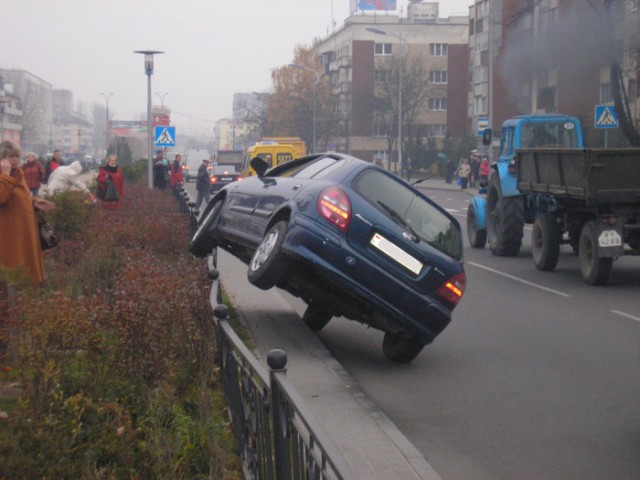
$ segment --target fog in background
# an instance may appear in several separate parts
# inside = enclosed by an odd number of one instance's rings
[[[164,96],[164,105],[172,109],[172,123],[177,125],[197,122],[211,124],[216,120],[231,115],[233,93],[267,91],[271,84],[271,69],[291,63],[296,44],[311,46],[313,38],[323,38],[342,25],[349,14],[349,0],[231,0],[227,1],[215,0],[1,0],[2,36],[0,43],[0,68],[23,69],[52,84],[53,88],[72,90],[76,104],[80,103],[88,113],[93,103],[105,105],[105,99],[100,94],[113,92],[109,102],[110,116],[116,120],[146,118],[147,82],[142,55],[134,54],[133,50],[159,50],[167,53],[156,56],[152,87],[153,104],[161,104],[160,96]],[[439,15],[466,14],[473,0],[441,0]]]

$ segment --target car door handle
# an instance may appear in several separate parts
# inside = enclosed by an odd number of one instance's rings
[[[292,187],[293,190],[297,190],[297,189],[301,188],[302,185],[301,184],[297,184]]]

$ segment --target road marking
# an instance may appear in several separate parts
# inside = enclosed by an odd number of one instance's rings
[[[635,316],[621,311],[615,310],[610,310],[610,312],[620,316],[625,317],[630,319],[635,320],[640,322],[640,317]]]
[[[474,262],[466,262],[469,264],[476,267],[516,281],[526,285],[546,291],[553,294],[567,298],[571,298],[572,295],[556,290],[531,282],[525,280],[514,276]]]

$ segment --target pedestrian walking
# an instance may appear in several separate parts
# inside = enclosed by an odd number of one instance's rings
[[[469,186],[474,189],[479,181],[479,175],[480,161],[479,156],[473,155],[470,161],[470,167],[471,169],[469,181]]]
[[[445,181],[447,184],[451,184],[455,175],[456,170],[456,166],[454,162],[451,158],[447,158],[447,160],[445,166]]]
[[[120,201],[124,193],[124,185],[122,171],[118,165],[116,155],[113,154],[108,157],[105,165],[100,167],[98,175],[96,179],[97,181],[100,194],[101,206],[107,210],[118,210],[120,207]],[[108,184],[109,181],[112,185],[110,188]]]
[[[489,157],[483,156],[481,161],[480,162],[479,171],[481,186],[483,181],[485,187],[488,183],[488,181],[490,170],[490,166],[488,158]]]
[[[195,207],[198,211],[204,199],[208,204],[210,200],[210,182],[209,171],[208,169],[210,161],[205,158],[200,166],[198,172],[196,183],[197,197]]]
[[[179,187],[183,185],[184,181],[182,170],[182,155],[176,153],[174,161],[171,165],[170,178],[170,185],[174,190]]]
[[[461,185],[461,189],[467,189],[471,170],[469,163],[463,160],[463,162],[458,172],[461,182],[460,187]]]
[[[155,188],[162,189],[166,189],[167,185],[163,155],[163,151],[159,150],[157,153],[153,166],[153,184]]]
[[[33,196],[37,196],[45,175],[44,169],[41,164],[36,161],[36,156],[34,152],[28,152],[25,157],[25,161],[21,168],[22,168],[27,185]]]
[[[19,167],[20,151],[16,144],[4,140],[0,145],[0,266],[10,270],[23,270],[35,285],[44,281],[44,265],[35,211],[39,210],[44,212],[52,210],[55,206],[52,202],[32,196],[26,183],[23,170]]]

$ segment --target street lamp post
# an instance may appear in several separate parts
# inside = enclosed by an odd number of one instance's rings
[[[401,33],[397,34],[384,31],[373,27],[366,28],[366,30],[372,33],[383,35],[389,35],[398,38],[399,42],[403,49],[403,52],[398,54],[398,143],[397,147],[398,151],[398,162],[402,173],[403,168],[402,149],[402,72],[402,63],[400,59],[402,57],[407,53],[407,45],[406,40],[403,39]]]
[[[108,150],[109,144],[109,136],[110,131],[109,126],[109,100],[113,94],[113,91],[108,94],[106,94],[101,92],[101,95],[105,98],[106,104],[106,122],[105,151],[105,155]]]
[[[159,99],[160,97],[161,104],[161,108],[164,108],[164,98],[169,94],[167,93],[162,94],[157,93],[154,95],[158,96]]]
[[[316,122],[317,100],[317,87],[320,81],[321,75],[320,73],[308,67],[302,65],[294,64],[289,64],[288,67],[294,68],[312,73],[316,75],[316,79],[313,85],[313,89],[312,124],[312,153],[316,153]]]
[[[133,51],[135,53],[144,55],[145,68],[145,72],[148,78],[147,105],[147,124],[148,168],[148,184],[149,190],[153,188],[152,164],[153,160],[153,142],[152,121],[151,78],[154,69],[153,56],[156,54],[162,54],[162,51],[157,51],[148,50],[144,51]]]

